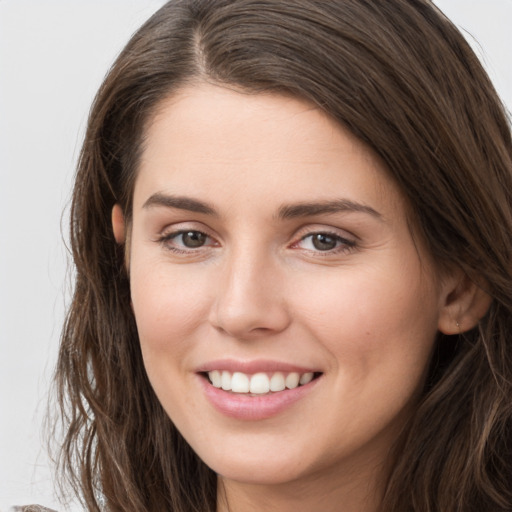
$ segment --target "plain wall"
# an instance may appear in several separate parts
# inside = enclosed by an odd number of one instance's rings
[[[59,336],[66,304],[69,300],[69,283],[65,276],[68,265],[63,240],[67,231],[66,209],[70,196],[70,187],[90,103],[105,73],[116,55],[136,28],[162,4],[162,0],[0,0],[0,510],[5,512],[10,505],[36,502],[64,510],[53,496],[51,475],[40,429],[45,410],[51,374],[55,363]],[[512,108],[512,69],[510,55],[512,44],[512,0],[438,0],[437,4],[462,28],[482,59],[505,102]]]

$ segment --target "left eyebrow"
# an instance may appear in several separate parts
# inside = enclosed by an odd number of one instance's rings
[[[377,219],[382,220],[382,215],[376,210],[369,206],[346,199],[331,200],[318,202],[308,202],[286,205],[282,205],[278,211],[278,218],[284,220],[326,214],[331,214],[343,212],[356,212],[368,214]]]

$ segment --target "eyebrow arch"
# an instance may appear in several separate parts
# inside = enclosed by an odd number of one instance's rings
[[[301,217],[305,217],[324,214],[330,214],[342,212],[358,212],[368,214],[382,221],[382,215],[374,209],[372,207],[346,199],[337,199],[319,202],[307,202],[281,206],[278,211],[278,218],[285,220]]]
[[[150,196],[143,205],[143,209],[148,209],[156,206],[160,206],[190,211],[213,216],[219,216],[213,207],[206,203],[189,197],[169,195],[158,192]]]
[[[343,212],[359,212],[368,214],[378,219],[382,219],[381,214],[371,207],[346,199],[333,200],[317,202],[305,202],[294,204],[284,205],[279,208],[277,217],[282,220],[287,220],[302,217]],[[144,209],[160,206],[185,210],[218,217],[217,211],[210,205],[204,202],[188,197],[169,195],[158,192],[149,197],[143,205]]]

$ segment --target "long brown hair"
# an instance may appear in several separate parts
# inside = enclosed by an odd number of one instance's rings
[[[162,100],[187,83],[210,81],[257,93],[261,91],[290,94],[313,102],[372,148],[384,162],[412,207],[415,222],[435,262],[460,268],[492,296],[491,309],[475,330],[456,336],[439,335],[424,395],[398,445],[382,508],[386,511],[445,512],[512,511],[512,143],[508,117],[479,61],[457,29],[427,0],[173,0],[160,9],[132,38],[111,69],[94,102],[76,176],[71,213],[71,246],[76,269],[74,296],[64,328],[56,377],[66,436],[61,451],[61,467],[89,511],[214,511],[216,506],[216,476],[188,446],[164,412],[150,386],[143,365],[132,311],[123,251],[113,238],[110,221],[113,204],[120,203],[129,221],[134,180],[144,141],[144,129]]]

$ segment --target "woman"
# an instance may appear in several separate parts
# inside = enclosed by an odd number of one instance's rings
[[[512,141],[505,112],[480,64],[458,32],[428,0],[302,2],[176,0],[165,5],[133,37],[107,76],[93,106],[77,175],[72,208],[71,239],[77,271],[74,297],[63,335],[57,378],[67,433],[61,460],[69,478],[88,510],[187,511],[305,510],[384,511],[508,511],[512,509],[511,326]]]

